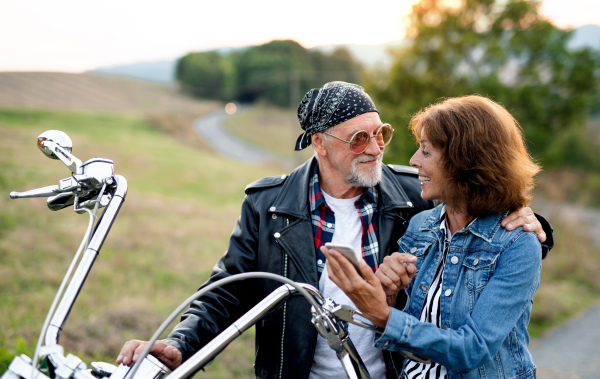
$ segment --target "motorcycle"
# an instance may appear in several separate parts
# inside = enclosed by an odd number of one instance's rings
[[[11,199],[42,197],[47,197],[47,207],[54,211],[72,207],[77,214],[89,214],[88,227],[56,294],[42,327],[32,359],[23,354],[15,357],[1,379],[163,379],[167,376],[171,379],[187,378],[199,371],[235,339],[273,309],[279,306],[297,292],[311,305],[312,323],[334,351],[349,378],[371,378],[348,334],[348,322],[372,330],[377,328],[356,317],[361,315],[359,311],[347,305],[339,305],[330,299],[324,298],[316,288],[307,284],[295,282],[278,275],[262,272],[237,274],[206,286],[184,301],[163,323],[149,341],[147,347],[135,364],[131,367],[123,365],[117,366],[104,362],[91,362],[91,369],[78,357],[72,354],[64,355],[64,349],[58,342],[60,333],[125,199],[127,192],[127,180],[122,176],[114,174],[114,165],[112,159],[94,158],[83,163],[72,154],[72,141],[68,135],[58,130],[48,130],[37,137],[38,148],[49,158],[59,160],[71,171],[71,175],[57,184],[23,192],[10,192]],[[148,354],[151,346],[174,320],[195,300],[216,288],[238,280],[257,278],[278,281],[284,283],[172,372],[156,358]],[[98,215],[100,208],[104,210]]]

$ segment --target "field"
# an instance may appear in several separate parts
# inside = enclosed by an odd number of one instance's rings
[[[24,102],[0,103],[0,196],[0,241],[0,373],[5,370],[13,355],[23,353],[32,356],[34,345],[49,306],[84,232],[88,219],[67,209],[55,213],[47,209],[44,199],[10,200],[7,193],[55,184],[70,173],[61,162],[46,158],[36,147],[36,137],[45,130],[58,129],[70,134],[74,144],[73,154],[84,161],[97,156],[115,161],[115,173],[126,176],[129,186],[128,196],[63,331],[60,341],[66,351],[81,356],[87,364],[96,360],[113,362],[124,341],[133,338],[148,339],[167,316],[207,278],[214,264],[226,249],[228,237],[237,218],[245,185],[263,176],[283,174],[281,167],[250,166],[218,156],[194,136],[188,123],[193,118],[216,109],[220,104],[191,101],[176,95],[173,108],[156,105],[150,110],[134,102],[121,110],[108,105],[88,107],[74,96],[63,104],[45,105],[30,97]],[[544,262],[542,284],[536,296],[530,331],[536,336],[583,310],[600,299],[600,247],[572,205],[568,204],[569,196],[551,191],[552,183],[565,182],[571,173],[559,173],[540,178],[538,203],[532,206],[548,217],[555,229],[556,247]],[[290,132],[293,113],[265,107],[259,111],[239,114],[238,122],[243,123],[248,140],[257,135],[275,141],[265,146],[293,146],[298,133]],[[253,335],[251,330],[234,343],[197,377],[218,378],[251,377],[254,352]],[[158,98],[168,89],[143,85],[136,94]],[[124,94],[96,78],[98,91]],[[544,209],[544,196],[551,196],[557,207]],[[114,94],[114,105],[128,101]],[[0,99],[7,98],[0,85]],[[576,191],[563,183],[564,191]],[[62,80],[85,80],[71,76]],[[75,88],[74,81],[66,87]]]
[[[279,167],[250,167],[217,156],[181,126],[193,118],[216,109],[219,104],[195,101],[173,95],[173,89],[132,81],[83,75],[38,73],[0,73],[0,133],[3,152],[0,157],[0,208],[0,327],[0,373],[4,371],[14,354],[25,353],[31,357],[44,318],[88,223],[88,216],[75,214],[71,208],[55,213],[46,208],[45,199],[10,200],[7,193],[55,184],[69,175],[69,170],[59,161],[47,159],[36,147],[36,137],[45,130],[54,129],[65,131],[74,142],[74,155],[84,161],[97,156],[115,161],[115,173],[126,176],[129,186],[128,196],[59,339],[66,351],[79,355],[88,363],[95,360],[113,362],[123,343],[130,338],[148,339],[168,315],[207,278],[214,264],[226,249],[228,237],[238,216],[245,185],[263,176],[281,174]],[[250,376],[253,358],[253,337],[251,329],[208,367],[203,377],[223,378]],[[105,95],[83,101],[86,90],[62,98],[56,88],[88,88],[91,80],[95,91]],[[29,81],[53,82],[58,77],[62,84],[47,88],[43,96],[34,96],[23,83]],[[19,82],[22,90],[11,93],[8,79]],[[148,99],[165,99],[167,103],[158,101],[148,110]]]

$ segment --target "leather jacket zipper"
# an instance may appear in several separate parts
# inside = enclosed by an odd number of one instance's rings
[[[280,354],[280,363],[279,378],[281,379],[282,377],[284,358],[284,341],[286,326],[287,301],[283,306],[282,334],[281,341]],[[287,278],[288,276],[287,270],[288,268],[288,256],[287,251],[283,250],[284,257],[284,261],[283,276]],[[289,224],[289,220],[290,219],[286,218],[286,228]]]

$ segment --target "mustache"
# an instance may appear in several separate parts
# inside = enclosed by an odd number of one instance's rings
[[[362,155],[358,157],[355,158],[353,162],[356,163],[361,163],[370,162],[376,160],[381,161],[382,157],[383,154],[381,152],[380,154],[374,155]]]

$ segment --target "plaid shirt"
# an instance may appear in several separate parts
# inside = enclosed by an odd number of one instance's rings
[[[314,236],[314,241],[317,253],[317,262],[319,279],[325,267],[326,258],[319,248],[332,240],[335,227],[335,216],[333,212],[326,203],[319,185],[318,172],[318,164],[316,164],[309,186],[309,197]],[[377,222],[377,191],[373,186],[365,189],[363,193],[355,203],[356,208],[362,224],[362,256],[366,263],[372,268],[373,272],[377,271],[379,250]]]

